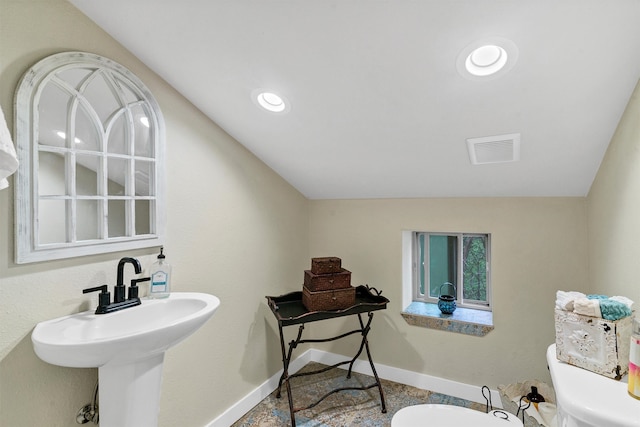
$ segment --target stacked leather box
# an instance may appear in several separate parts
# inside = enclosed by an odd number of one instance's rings
[[[311,263],[311,270],[304,270],[304,280],[302,300],[305,307],[310,311],[338,310],[350,307],[355,304],[355,294],[356,288],[351,286],[351,272],[341,267],[341,259],[336,257],[323,257],[321,258],[312,258]]]

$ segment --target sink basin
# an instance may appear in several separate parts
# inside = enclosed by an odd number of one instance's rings
[[[141,305],[106,314],[95,315],[93,310],[38,323],[31,335],[35,353],[44,361],[59,366],[82,368],[98,367],[100,427],[157,427],[163,363],[166,350],[179,343],[200,328],[214,313],[220,304],[220,300],[212,295],[201,293],[173,293],[166,299],[143,299]]]
[[[151,356],[163,352],[186,338],[204,324],[213,314],[221,302],[213,295],[201,293],[172,293],[168,299],[143,299],[141,305],[112,313],[96,315],[92,310],[39,323],[31,334],[35,352],[42,360],[55,365],[80,368],[99,367],[108,363],[121,363]]]

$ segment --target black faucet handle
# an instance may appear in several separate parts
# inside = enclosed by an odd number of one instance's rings
[[[91,292],[102,291],[102,293],[108,293],[108,284],[107,286],[106,284],[101,286],[84,289],[82,290],[83,294],[89,293]]]
[[[144,278],[132,279],[131,282],[129,289],[128,299],[132,300],[130,299],[138,298],[138,293],[139,289],[137,285],[138,283],[148,281],[150,280],[150,277],[146,277]]]
[[[133,279],[131,281],[131,286],[137,286],[137,284],[141,282],[150,281],[151,278],[149,277],[145,277],[141,278]]]
[[[83,294],[92,292],[101,291],[99,295],[99,301],[98,306],[96,310],[96,314],[103,313],[105,308],[110,305],[110,294],[108,291],[108,287],[106,284],[101,286],[83,289]]]

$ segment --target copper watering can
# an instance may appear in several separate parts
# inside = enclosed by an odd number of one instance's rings
[[[449,282],[444,282],[440,287],[439,292],[438,303],[438,307],[443,314],[452,314],[456,309],[456,286]],[[447,291],[453,290],[452,294],[443,294],[441,289],[445,286],[448,287]]]

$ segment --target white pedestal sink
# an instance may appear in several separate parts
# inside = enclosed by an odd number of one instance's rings
[[[99,378],[99,403],[100,425],[104,427],[153,427],[157,425],[164,355],[166,350],[182,341],[202,326],[214,313],[221,302],[216,296],[200,293],[172,293],[167,299],[143,299],[141,305],[106,314],[96,315],[93,310],[38,323],[31,335],[35,352],[44,361],[59,366],[84,368],[97,366]]]

